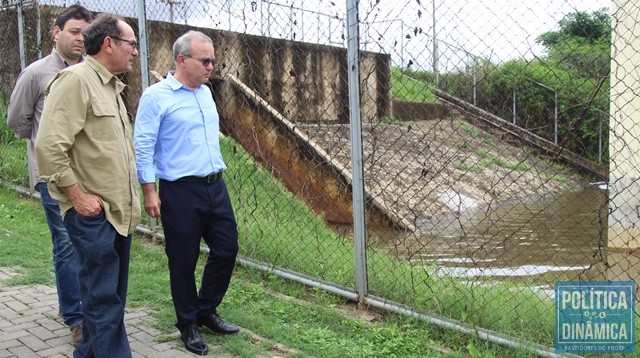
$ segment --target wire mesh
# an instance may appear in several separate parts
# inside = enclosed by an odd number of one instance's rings
[[[369,294],[406,305],[420,312],[435,313],[551,346],[553,342],[553,282],[559,280],[627,279],[637,277],[632,255],[618,249],[636,249],[635,229],[637,193],[637,123],[617,118],[615,112],[626,118],[637,116],[637,88],[630,70],[637,56],[628,25],[638,9],[631,1],[612,5],[606,1],[540,0],[533,2],[471,0],[465,1],[360,1],[359,17],[360,79]],[[224,156],[229,168],[225,175],[238,219],[242,256],[354,289],[355,277],[348,85],[346,5],[337,1],[309,1],[157,0],[145,4],[150,79],[157,82],[173,67],[171,44],[184,32],[195,27],[214,38],[217,66],[211,83],[221,115]],[[42,30],[42,52],[48,52],[50,20],[64,1],[40,1],[41,6],[23,4],[28,60],[37,58],[37,22]],[[17,4],[4,2],[1,13],[5,48],[18,48]],[[137,30],[137,2],[80,1],[94,11],[107,11],[127,16]],[[17,54],[10,52],[0,60],[5,93],[19,71]],[[129,77],[129,104],[133,114],[141,89],[139,67]]]

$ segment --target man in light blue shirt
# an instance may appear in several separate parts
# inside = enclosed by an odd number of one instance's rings
[[[165,236],[165,251],[169,261],[171,291],[179,330],[186,349],[201,356],[207,354],[208,348],[197,328],[203,325],[217,333],[229,334],[238,332],[239,328],[226,322],[218,316],[217,309],[227,291],[238,250],[238,237],[237,226],[230,200],[222,175],[226,167],[220,152],[219,133],[219,116],[210,90],[207,85],[215,60],[212,40],[201,32],[189,31],[174,42],[173,52],[176,69],[168,74],[166,79],[146,89],[140,100],[135,123],[134,146],[136,151],[138,178],[143,190],[145,211],[152,217],[161,217]],[[197,292],[194,270],[199,254],[200,242],[203,238],[211,251],[204,269],[200,291]],[[159,178],[159,195],[156,189],[155,178]]]

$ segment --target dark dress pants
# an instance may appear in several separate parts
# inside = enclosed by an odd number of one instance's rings
[[[161,216],[165,237],[165,251],[168,258],[172,296],[177,318],[177,327],[182,330],[190,324],[196,323],[198,316],[203,316],[216,311],[228,288],[238,250],[238,234],[236,222],[226,185],[221,178],[210,183],[201,183],[160,180],[159,191],[161,203]],[[199,294],[196,287],[195,271],[200,252],[200,242],[203,237],[210,250],[204,270]]]

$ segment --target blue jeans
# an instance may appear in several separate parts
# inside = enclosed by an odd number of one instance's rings
[[[78,277],[79,265],[78,257],[68,235],[61,216],[58,202],[49,195],[48,188],[46,183],[39,183],[38,186],[45,215],[52,237],[53,249],[53,261],[58,297],[59,306],[63,321],[68,327],[73,328],[82,323],[83,318]]]
[[[90,217],[79,215],[74,209],[70,209],[64,217],[64,221],[80,261],[79,281],[84,313],[83,339],[74,352],[74,357],[131,357],[131,352],[125,327],[124,318],[127,290],[131,240],[131,236],[121,236],[106,219],[104,211],[97,215]]]

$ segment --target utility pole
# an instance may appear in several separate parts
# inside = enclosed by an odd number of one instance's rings
[[[169,5],[169,20],[172,24],[174,21],[174,13],[173,6],[176,5],[182,5],[182,4],[181,0],[159,0],[160,2],[165,3]],[[186,17],[185,20],[186,22]]]

